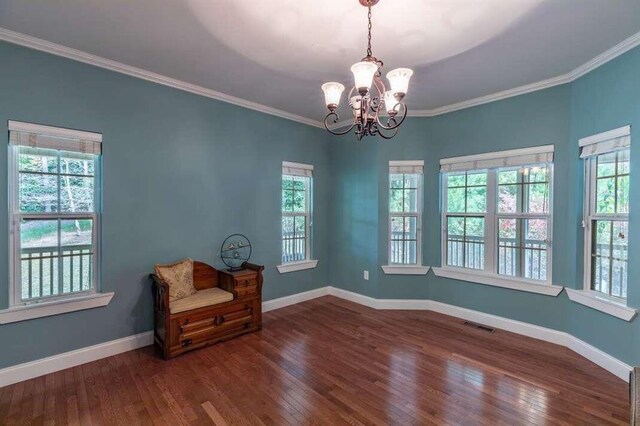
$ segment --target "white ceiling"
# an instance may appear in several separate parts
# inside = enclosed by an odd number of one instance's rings
[[[213,90],[316,120],[321,120],[325,112],[320,86],[324,81],[335,80],[351,84],[350,65],[366,54],[366,10],[355,0],[64,0],[0,0],[0,27],[46,40]],[[399,66],[411,67],[415,71],[407,100],[410,110],[433,109],[565,74],[640,31],[640,0],[382,0],[373,9],[373,54],[385,62],[386,71]]]

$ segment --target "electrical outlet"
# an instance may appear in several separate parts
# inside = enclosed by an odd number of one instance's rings
[[[369,271],[365,270],[364,271],[364,275],[363,273],[364,280],[369,280]]]

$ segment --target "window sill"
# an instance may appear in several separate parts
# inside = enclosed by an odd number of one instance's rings
[[[14,306],[0,311],[0,324],[5,324],[27,320],[55,315],[105,306],[109,304],[115,293],[111,292],[109,293],[101,293],[79,296],[70,298],[25,305]]]
[[[278,271],[282,274],[286,273],[315,268],[318,264],[318,260],[308,260],[304,261],[294,262],[282,264],[277,266]]]
[[[559,286],[544,284],[536,284],[521,280],[517,280],[499,277],[493,275],[454,270],[446,268],[432,268],[436,276],[471,282],[504,288],[557,297],[564,288]]]
[[[602,296],[600,296],[591,291],[570,289],[566,288],[568,298],[572,301],[613,316],[628,322],[632,321],[637,316],[638,310]]]
[[[421,266],[399,265],[385,265],[381,267],[386,275],[426,275],[431,267],[427,266]]]

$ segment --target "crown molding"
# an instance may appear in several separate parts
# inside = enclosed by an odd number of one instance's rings
[[[219,92],[200,86],[94,55],[89,53],[9,30],[0,27],[0,40],[85,63],[145,80],[253,110],[319,128],[325,128],[321,121],[301,116],[261,104]],[[584,64],[565,74],[503,91],[432,109],[415,110],[407,112],[409,117],[432,117],[488,103],[569,83],[579,78],[632,49],[640,45],[640,31]],[[343,128],[351,124],[351,120],[344,120],[336,124],[335,129]]]
[[[496,101],[556,86],[569,83],[579,78],[630,50],[640,45],[640,32],[639,32],[624,40],[588,62],[565,74],[540,81],[476,98],[445,106],[432,109],[409,111],[408,116],[413,117],[431,117]]]
[[[216,91],[200,86],[135,67],[55,43],[2,28],[0,28],[0,40],[70,59],[159,84],[198,95],[214,99],[249,109],[319,128],[325,128],[320,121],[304,117],[271,107]]]

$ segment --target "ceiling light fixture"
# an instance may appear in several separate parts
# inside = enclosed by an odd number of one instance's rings
[[[390,89],[386,88],[381,76],[383,62],[372,55],[371,42],[371,8],[380,0],[359,0],[360,4],[368,8],[368,40],[366,56],[362,60],[351,67],[355,82],[349,93],[349,104],[353,114],[353,123],[345,130],[339,130],[335,127],[339,120],[339,116],[336,111],[345,86],[337,82],[329,82],[322,85],[326,105],[329,111],[324,120],[325,128],[334,135],[345,135],[355,128],[355,135],[359,141],[366,135],[379,136],[385,139],[390,139],[396,135],[399,127],[407,116],[407,107],[402,101],[407,93],[409,81],[413,73],[412,69],[400,68],[390,71],[386,76],[389,81]]]

